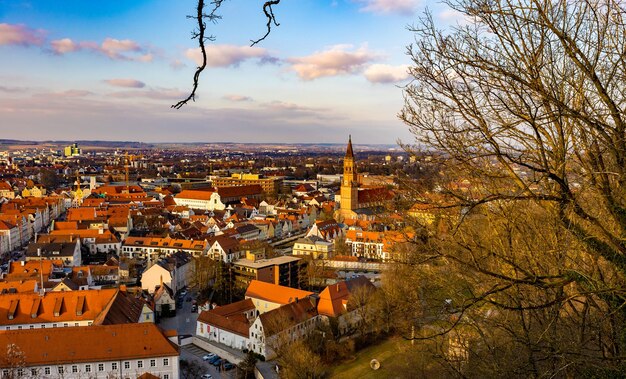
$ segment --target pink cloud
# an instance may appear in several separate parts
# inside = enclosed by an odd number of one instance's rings
[[[108,79],[110,80],[105,80],[103,81],[112,86],[130,88],[141,88],[145,87],[145,83],[138,80],[132,79]]]
[[[381,14],[390,14],[411,15],[415,13],[415,10],[420,0],[356,0],[357,2],[363,4],[359,11]]]
[[[365,69],[364,75],[369,82],[376,83],[390,83],[399,82],[405,80],[409,77],[408,70],[408,65],[403,65],[395,66],[383,64],[374,64]]]
[[[76,42],[69,38],[64,38],[59,40],[55,40],[50,43],[52,52],[58,55],[62,55],[73,52],[84,50],[90,51],[104,55],[113,60],[123,60],[145,62],[149,62],[153,60],[153,55],[144,47],[140,46],[137,42],[130,40],[120,40],[112,38],[107,38],[100,44],[90,41],[84,41]]]
[[[250,101],[254,100],[251,97],[247,96],[231,94],[229,95],[227,95],[223,96],[224,99],[235,102],[243,102]]]
[[[41,45],[44,41],[44,31],[40,30],[35,30],[23,25],[0,23],[0,46],[5,45],[17,45],[24,46]]]
[[[258,58],[264,61],[270,58],[270,57],[266,49],[256,47],[229,45],[209,45],[206,47],[207,61],[207,66],[212,67],[224,67],[237,66],[248,59]],[[199,48],[189,49],[185,52],[185,56],[189,59],[193,60],[197,65],[201,65],[202,61],[202,56]]]
[[[364,48],[360,48],[354,51],[347,51],[351,46],[341,45],[336,45],[327,50],[321,52],[317,52],[308,56],[290,58],[287,60],[291,65],[291,69],[297,73],[299,77],[305,80],[311,80],[323,77],[353,74],[361,70],[364,65],[378,58],[378,56]]]
[[[59,92],[49,92],[37,93],[32,96],[40,98],[82,98],[93,94],[93,92],[85,90],[72,89],[68,90]]]

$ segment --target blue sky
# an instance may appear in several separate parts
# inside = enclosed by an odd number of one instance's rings
[[[154,142],[234,141],[239,142],[344,142],[350,133],[356,143],[393,143],[399,139],[409,143],[412,136],[396,116],[403,104],[401,86],[409,81],[405,68],[411,63],[405,52],[413,37],[406,28],[428,7],[442,25],[456,22],[456,17],[444,5],[416,0],[283,0],[274,10],[280,24],[265,41],[250,49],[250,41],[264,34],[265,21],[261,7],[263,0],[227,0],[221,8],[222,20],[208,29],[218,38],[209,47],[209,65],[201,78],[197,101],[175,111],[169,106],[188,94],[198,55],[196,41],[189,39],[195,23],[184,16],[194,12],[195,0],[80,1],[76,0],[0,0],[0,93],[0,138],[33,139],[70,139],[131,140]]]

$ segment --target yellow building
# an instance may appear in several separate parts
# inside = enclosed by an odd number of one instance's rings
[[[276,177],[272,177],[266,178],[259,174],[241,173],[239,174],[233,174],[229,177],[212,177],[211,180],[213,186],[218,188],[223,187],[247,185],[261,185],[264,195],[272,195],[278,193],[283,181],[282,178]]]

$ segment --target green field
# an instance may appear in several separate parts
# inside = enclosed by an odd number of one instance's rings
[[[377,378],[393,378],[398,376],[398,369],[406,364],[407,355],[405,354],[407,349],[411,347],[410,342],[397,337],[393,337],[356,352],[352,360],[347,361],[333,368],[329,376],[334,379],[352,379],[356,378],[360,379]],[[381,362],[381,367],[375,371],[370,368],[370,361],[374,358]]]

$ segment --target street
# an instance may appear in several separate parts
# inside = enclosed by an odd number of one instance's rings
[[[192,301],[187,301],[187,299],[194,299],[197,293],[191,289],[186,295],[182,303],[182,308],[176,310],[176,317],[160,318],[159,326],[165,330],[177,329],[179,335],[195,335],[196,325],[196,321],[198,317],[198,313],[191,312],[192,305]],[[202,360],[203,356],[210,353],[192,344],[184,346],[180,348],[180,360],[185,360],[189,362],[194,362],[203,368],[202,374],[211,374],[213,378],[219,379],[222,378],[234,378],[236,373],[236,369],[221,373],[213,366]]]

